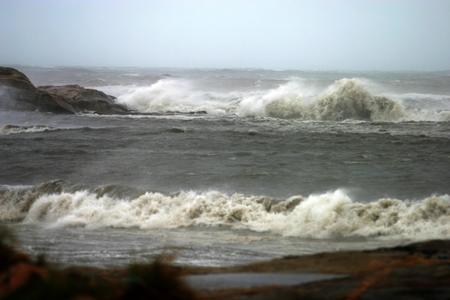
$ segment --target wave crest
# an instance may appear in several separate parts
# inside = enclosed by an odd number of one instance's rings
[[[50,183],[40,187],[7,195],[0,193],[1,220],[15,219],[30,223],[42,223],[55,226],[117,227],[122,228],[133,227],[142,229],[159,228],[170,228],[192,226],[227,226],[237,229],[247,229],[257,231],[266,231],[286,236],[318,238],[343,237],[374,237],[419,239],[442,238],[450,238],[450,196],[446,195],[429,197],[418,201],[404,201],[397,199],[386,198],[367,203],[354,201],[342,190],[304,197],[296,196],[282,201],[260,196],[236,194],[229,195],[215,191],[200,193],[190,191],[171,196],[148,192],[132,198],[119,198],[102,193],[98,193],[82,190],[71,192],[63,191],[58,183]]]
[[[224,114],[227,110],[227,103],[219,100],[223,100],[218,94],[208,93],[202,91],[194,90],[189,81],[185,80],[166,79],[162,79],[148,87],[140,87],[135,89],[131,92],[118,97],[118,102],[132,109],[146,113],[159,113],[176,112],[187,113],[199,111],[205,111],[210,114]]]
[[[244,115],[260,115],[278,118],[289,119],[315,120],[328,121],[341,121],[350,119],[355,120],[378,121],[393,121],[398,120],[405,115],[402,106],[398,103],[386,97],[372,95],[364,86],[363,81],[356,79],[340,79],[328,88],[326,92],[318,95],[305,94],[305,87],[292,81],[273,90],[259,98],[253,97],[246,99],[241,102],[240,112]]]
[[[132,109],[147,113],[187,112],[204,111],[212,115],[233,114],[244,117],[268,117],[286,119],[341,121],[349,119],[372,121],[395,121],[400,120],[406,116],[403,106],[398,102],[384,96],[379,96],[371,94],[366,87],[367,82],[360,79],[344,79],[338,80],[324,91],[305,85],[300,79],[295,79],[270,90],[258,90],[242,92],[214,93],[195,89],[189,81],[178,79],[162,79],[148,87],[135,88],[132,92],[126,93],[118,98],[119,103],[127,106]]]
[[[386,97],[380,96],[375,96],[368,92],[358,80],[352,79],[341,79],[334,84],[325,95],[319,98],[317,102],[312,106],[317,119],[326,120],[339,121],[349,119],[359,120],[386,121],[398,120],[405,115],[400,104]]]

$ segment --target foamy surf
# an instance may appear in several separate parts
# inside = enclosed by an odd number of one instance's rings
[[[356,120],[383,121],[393,121],[398,120],[403,117],[404,113],[401,105],[390,99],[385,97],[372,95],[363,85],[363,81],[356,79],[342,79],[337,81],[325,91],[318,95],[314,96],[302,93],[302,86],[291,82],[267,93],[261,97],[252,97],[244,99],[240,104],[239,111],[240,115],[264,115],[272,117],[288,119],[316,120],[333,121]],[[253,103],[258,103],[254,107]]]
[[[43,125],[14,125],[8,124],[6,125],[0,126],[0,135],[24,134],[29,133],[34,133],[51,132],[67,130],[82,130],[86,131],[93,130],[99,130],[112,128],[111,126],[105,127],[90,127],[86,126],[70,127],[55,127]]]
[[[354,120],[396,122],[401,121],[448,121],[450,114],[446,108],[435,107],[432,111],[426,108],[409,105],[411,94],[398,95],[387,93],[375,93],[381,88],[374,88],[375,84],[366,79],[354,78],[343,78],[336,81],[325,89],[310,86],[300,79],[293,79],[272,89],[262,90],[219,92],[206,91],[196,88],[189,80],[181,79],[162,79],[147,87],[122,87],[118,89],[123,91],[118,97],[118,102],[134,110],[146,113],[178,112],[183,113],[202,111],[212,115],[236,115],[242,117],[268,117],[272,118],[323,121],[341,121]],[[433,97],[424,93],[425,100]],[[415,101],[421,95],[414,94]],[[443,95],[437,95],[437,99],[442,99]],[[105,87],[107,91],[112,87]]]
[[[236,194],[230,195],[216,191],[202,192],[189,191],[170,196],[159,193],[147,192],[135,197],[119,197],[103,192],[93,192],[88,190],[66,191],[55,181],[29,189],[6,189],[0,193],[1,221],[13,220],[54,227],[79,226],[89,228],[111,227],[116,228],[137,228],[142,230],[160,228],[173,228],[197,226],[226,226],[233,229],[244,229],[262,232],[269,232],[277,235],[310,238],[365,237],[377,237],[387,239],[410,239],[415,240],[439,238],[450,238],[450,195],[435,195],[416,201],[385,198],[366,203],[355,201],[343,190],[337,190],[321,194],[310,195],[306,197],[296,196],[280,201],[263,196]]]
[[[228,112],[232,107],[232,103],[227,102],[230,100],[227,96],[216,93],[211,93],[195,90],[188,80],[162,79],[148,87],[139,87],[130,93],[126,93],[118,98],[119,103],[127,106],[132,109],[145,113],[153,113],[176,112],[186,113],[198,111],[204,111],[210,114],[223,114]]]
[[[30,133],[43,132],[57,130],[57,129],[52,127],[41,125],[22,126],[16,125],[12,125],[8,124],[0,127],[0,134],[5,135],[15,134],[26,133]]]

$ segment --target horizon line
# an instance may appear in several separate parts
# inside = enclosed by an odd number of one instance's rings
[[[317,68],[318,69],[285,68],[249,67],[196,67],[152,66],[147,66],[119,65],[115,66],[99,65],[79,65],[75,64],[59,65],[58,64],[52,65],[41,65],[8,63],[4,64],[2,63],[0,66],[11,67],[40,68],[63,68],[100,69],[151,69],[174,70],[192,70],[207,71],[220,70],[224,71],[228,70],[233,71],[261,71],[284,72],[317,72],[352,73],[364,72],[377,73],[439,73],[450,72],[450,69],[435,69],[431,70],[419,69],[327,69]]]

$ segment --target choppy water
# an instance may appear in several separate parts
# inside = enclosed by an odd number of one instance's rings
[[[176,254],[180,263],[202,265],[226,265],[279,256],[349,249],[370,248],[424,239],[450,237],[450,78],[448,73],[323,73],[284,71],[97,69],[53,69],[30,68],[22,70],[37,84],[56,84],[75,83],[100,89],[118,97],[118,101],[134,109],[155,115],[134,116],[57,115],[35,112],[0,111],[0,219],[15,230],[24,248],[32,253],[47,253],[50,259],[64,263],[112,265],[149,259],[165,251]]]

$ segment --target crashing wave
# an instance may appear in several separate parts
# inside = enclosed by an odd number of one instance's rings
[[[228,226],[235,229],[247,229],[257,231],[265,231],[287,236],[318,238],[347,237],[373,237],[417,239],[450,238],[450,196],[446,195],[428,197],[419,201],[405,201],[397,199],[386,198],[367,203],[354,201],[342,190],[304,197],[296,196],[280,201],[260,196],[236,194],[229,195],[215,191],[199,193],[193,191],[183,192],[170,196],[159,193],[148,192],[130,197],[118,197],[104,192],[84,190],[65,191],[59,182],[51,182],[30,189],[14,190],[7,190],[0,192],[0,220],[20,220],[27,223],[40,223],[52,226],[84,226],[89,228],[104,227],[152,229],[150,228],[171,228],[193,226]]]
[[[401,105],[386,97],[380,96],[375,96],[368,92],[358,81],[349,79],[343,79],[338,81],[331,87],[327,93],[319,98],[317,102],[313,104],[313,109],[317,119],[324,120],[333,120],[337,121],[349,119],[360,120],[385,121],[399,120],[404,114]]]
[[[118,102],[140,112],[149,113],[155,113],[176,112],[187,113],[199,111],[204,111],[210,114],[223,114],[227,112],[229,108],[229,104],[222,98],[220,94],[214,93],[208,93],[201,91],[194,90],[190,83],[186,80],[162,79],[148,87],[140,87],[136,88],[131,92],[118,97]]]
[[[287,119],[330,121],[356,120],[375,121],[396,121],[401,120],[407,116],[401,104],[387,97],[374,95],[370,93],[366,87],[366,82],[359,79],[339,79],[325,91],[319,91],[304,85],[300,80],[292,80],[274,89],[243,92],[215,93],[194,89],[190,81],[177,79],[162,79],[148,87],[139,87],[128,93],[121,95],[118,99],[119,103],[138,111],[148,113],[177,111],[181,112],[204,111],[212,115],[233,114],[245,117],[269,117]]]
[[[393,121],[398,120],[405,115],[402,106],[398,103],[386,97],[372,95],[364,86],[361,80],[355,79],[342,79],[337,81],[324,93],[317,96],[305,95],[302,91],[302,86],[292,82],[289,83],[269,92],[258,99],[254,97],[248,98],[241,102],[240,115],[263,115],[276,118],[329,121],[359,120],[372,121]]]

